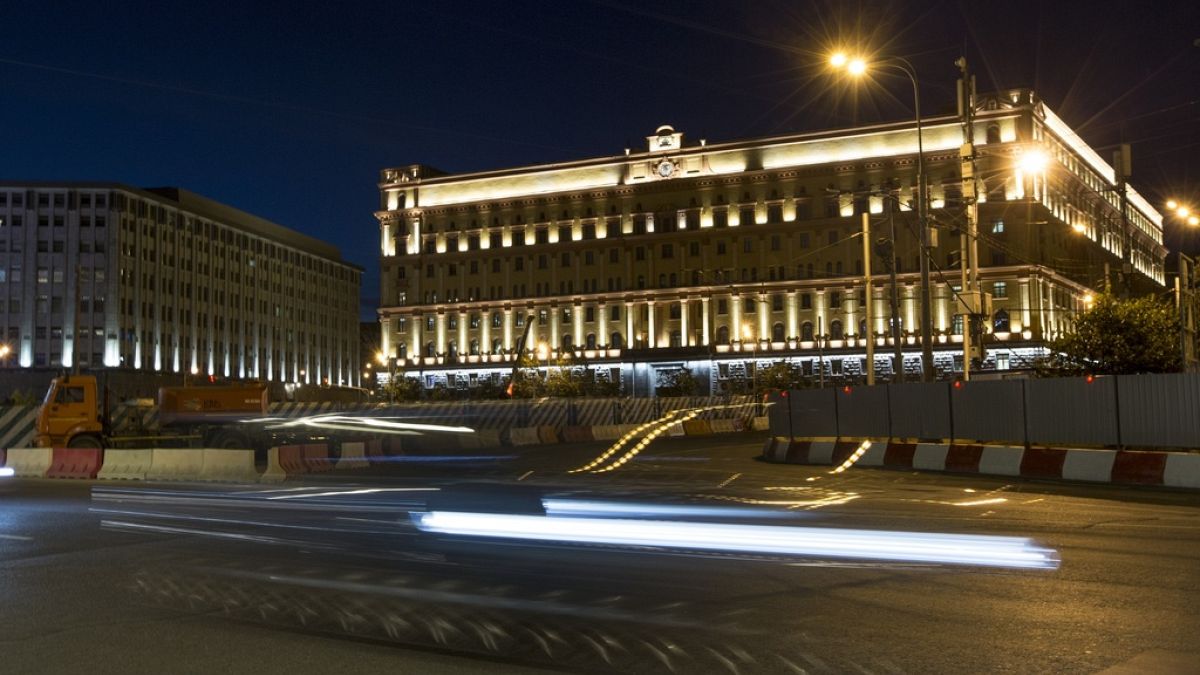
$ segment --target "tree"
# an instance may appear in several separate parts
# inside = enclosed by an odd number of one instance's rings
[[[1152,296],[1128,300],[1117,299],[1110,294],[1097,296],[1091,308],[1077,316],[1073,330],[1054,339],[1049,346],[1051,354],[1038,365],[1039,374],[1049,376],[1064,376],[1088,374],[1120,375],[1125,374],[1179,372],[1182,366],[1178,317],[1171,305]]]
[[[761,369],[756,378],[756,392],[760,393],[764,391],[776,391],[801,388],[807,385],[800,369],[796,365],[786,361],[773,362],[769,367]]]
[[[656,390],[656,395],[667,397],[692,396],[698,393],[701,385],[688,368],[682,368],[660,371],[658,375],[658,382]]]
[[[388,400],[401,402],[410,401],[416,401],[421,399],[424,388],[422,383],[417,377],[407,377],[397,374],[383,388],[383,392]]]

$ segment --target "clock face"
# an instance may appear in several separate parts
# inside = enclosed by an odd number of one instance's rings
[[[669,177],[674,171],[674,164],[668,160],[663,160],[658,166],[658,173],[663,177]]]

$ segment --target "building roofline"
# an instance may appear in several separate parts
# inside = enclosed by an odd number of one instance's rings
[[[893,131],[915,126],[915,120],[901,120],[854,127],[841,127],[782,135],[740,139],[719,143],[694,144],[671,150],[630,152],[626,154],[593,157],[583,159],[527,165],[463,173],[445,173],[414,182],[415,186],[449,184],[461,181],[500,177],[529,173],[596,166],[646,160],[663,156],[681,156],[690,154],[724,151],[831,138],[841,138],[872,133]],[[940,115],[933,117],[922,117],[922,127],[959,123],[958,115]],[[992,111],[980,111],[976,116],[983,117],[1008,116],[1019,114],[1020,110],[1004,109]],[[411,165],[387,167],[382,170],[400,173]],[[399,183],[380,181],[379,187],[383,188]]]
[[[271,239],[279,243],[293,246],[306,252],[338,264],[364,271],[364,268],[343,260],[339,249],[334,245],[240,209],[179,187],[157,187],[143,188],[112,181],[27,181],[5,180],[0,182],[0,189],[24,188],[43,189],[47,188],[109,190],[127,192],[149,200],[168,203],[178,209],[240,229],[247,233]]]

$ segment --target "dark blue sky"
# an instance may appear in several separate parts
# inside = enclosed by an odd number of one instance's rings
[[[114,180],[141,186],[179,185],[337,244],[346,258],[364,267],[363,316],[373,315],[378,289],[375,182],[380,168],[417,162],[462,171],[619,153],[662,123],[713,141],[907,117],[912,112],[906,82],[886,80],[855,97],[820,71],[822,59],[833,44],[858,41],[884,55],[906,55],[921,72],[923,107],[932,113],[953,107],[954,57],[966,52],[979,75],[979,88],[1031,86],[1105,156],[1113,143],[1133,142],[1135,183],[1153,202],[1180,195],[1200,205],[1200,46],[1200,13],[1195,2],[783,2],[582,1],[536,2],[185,3],[166,0],[154,3],[58,2],[7,4],[0,48],[0,179]]]

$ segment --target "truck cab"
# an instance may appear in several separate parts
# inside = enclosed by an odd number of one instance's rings
[[[39,447],[73,447],[102,448],[103,424],[99,412],[97,383],[95,376],[76,375],[53,378],[37,417],[36,429],[37,435],[36,440]]]

